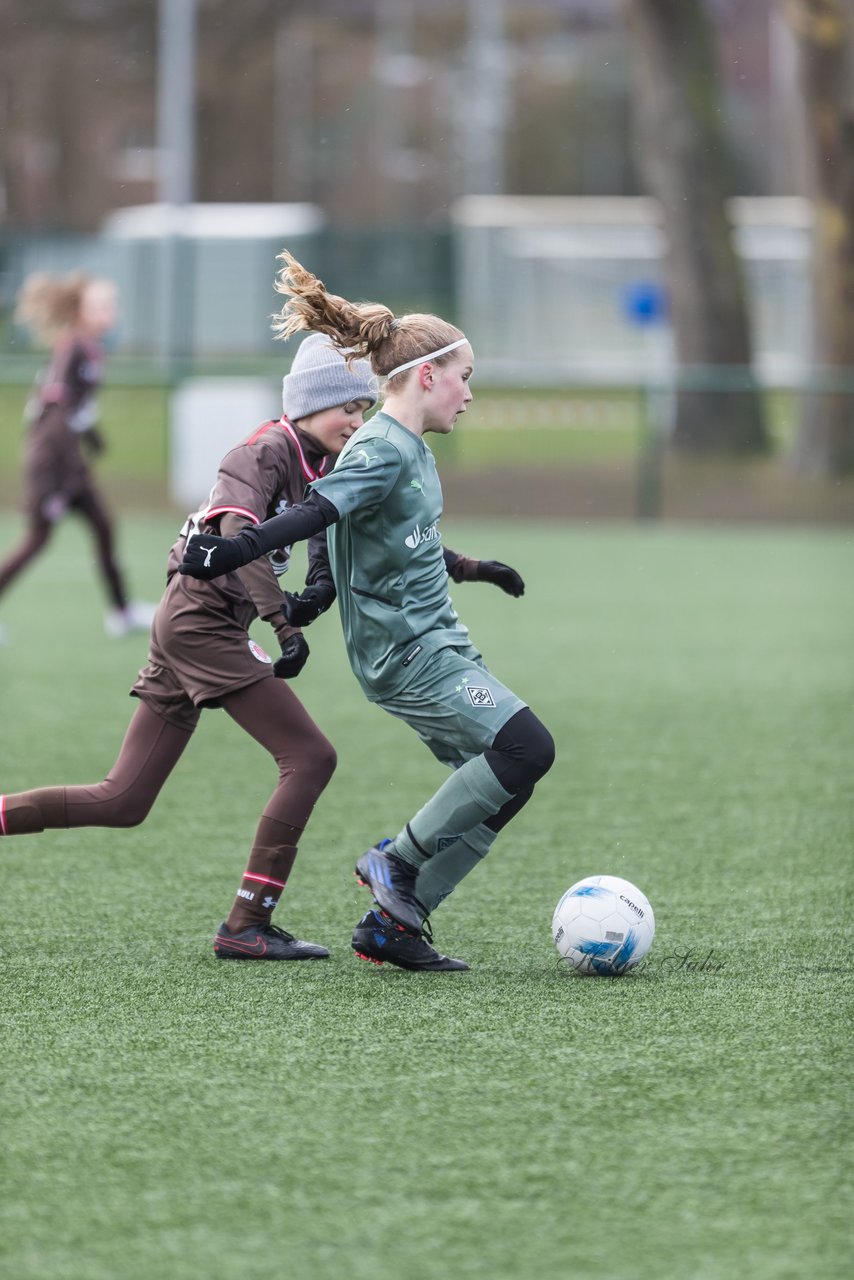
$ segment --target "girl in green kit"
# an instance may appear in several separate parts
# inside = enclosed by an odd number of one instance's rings
[[[461,330],[436,316],[416,314],[398,317],[379,303],[354,304],[328,293],[321,282],[285,252],[277,288],[288,297],[275,329],[282,339],[304,328],[325,334],[339,349],[367,359],[387,383],[383,409],[350,437],[333,470],[313,483],[304,502],[229,539],[203,535],[189,541],[180,572],[205,579],[232,572],[273,548],[305,539],[326,529],[333,587],[321,585],[289,598],[288,617],[294,626],[306,625],[331,605],[337,595],[351,668],[368,698],[408,723],[453,774],[392,839],[370,849],[357,860],[357,874],[371,889],[377,905],[356,925],[351,946],[363,958],[421,970],[462,970],[467,964],[439,954],[430,944],[426,918],[487,853],[497,835],[526,802],[555,759],[552,737],[530,709],[488,670],[449,599],[447,579],[489,581],[518,597],[525,587],[517,572],[495,561],[474,561],[443,548],[439,531],[442,495],[433,456],[424,439],[430,431],[448,435],[472,399],[473,351]]]

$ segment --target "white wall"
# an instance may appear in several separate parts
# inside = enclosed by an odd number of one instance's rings
[[[270,379],[235,377],[188,378],[172,393],[170,404],[170,435],[169,490],[171,498],[189,513],[198,509],[205,501],[215,481],[220,461],[231,448],[265,421],[281,415],[281,385]]]

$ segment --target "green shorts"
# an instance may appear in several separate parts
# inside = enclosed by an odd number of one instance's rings
[[[489,672],[477,650],[471,645],[461,648],[439,649],[403,690],[377,701],[377,705],[409,724],[441,762],[455,768],[489,748],[500,730],[526,704]]]

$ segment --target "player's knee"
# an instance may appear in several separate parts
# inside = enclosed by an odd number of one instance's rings
[[[502,785],[514,794],[534,784],[548,772],[555,760],[555,745],[552,736],[528,707],[519,712],[505,725],[497,736],[487,757]]]
[[[319,733],[303,741],[297,751],[292,744],[287,757],[279,760],[280,773],[284,776],[296,773],[304,782],[312,784],[318,791],[325,787],[334,773],[337,763],[337,754],[333,744],[323,735]]]
[[[529,760],[531,769],[536,775],[537,780],[541,778],[550,770],[554,763],[556,753],[555,744],[552,736],[546,728],[538,722],[538,731],[529,751]]]
[[[324,785],[331,779],[337,766],[337,753],[332,743],[322,736],[316,747],[314,759],[316,775],[323,780]]]
[[[527,736],[524,744],[524,748],[517,759],[513,761],[512,768],[513,776],[518,785],[513,788],[514,792],[535,784],[551,769],[555,759],[555,745],[551,734],[537,721],[537,731]]]
[[[151,812],[155,798],[142,789],[124,789],[108,779],[105,783],[89,792],[90,807],[87,825],[108,826],[112,828],[127,829],[139,826]]]
[[[112,820],[109,825],[117,828],[128,829],[141,825],[150,813],[152,806],[152,802],[141,800],[124,800],[113,808]]]

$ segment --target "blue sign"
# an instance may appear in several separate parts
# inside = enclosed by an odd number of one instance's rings
[[[662,286],[653,281],[636,281],[624,288],[621,295],[622,312],[629,322],[640,327],[644,327],[663,322],[668,314],[668,305],[666,292]]]

